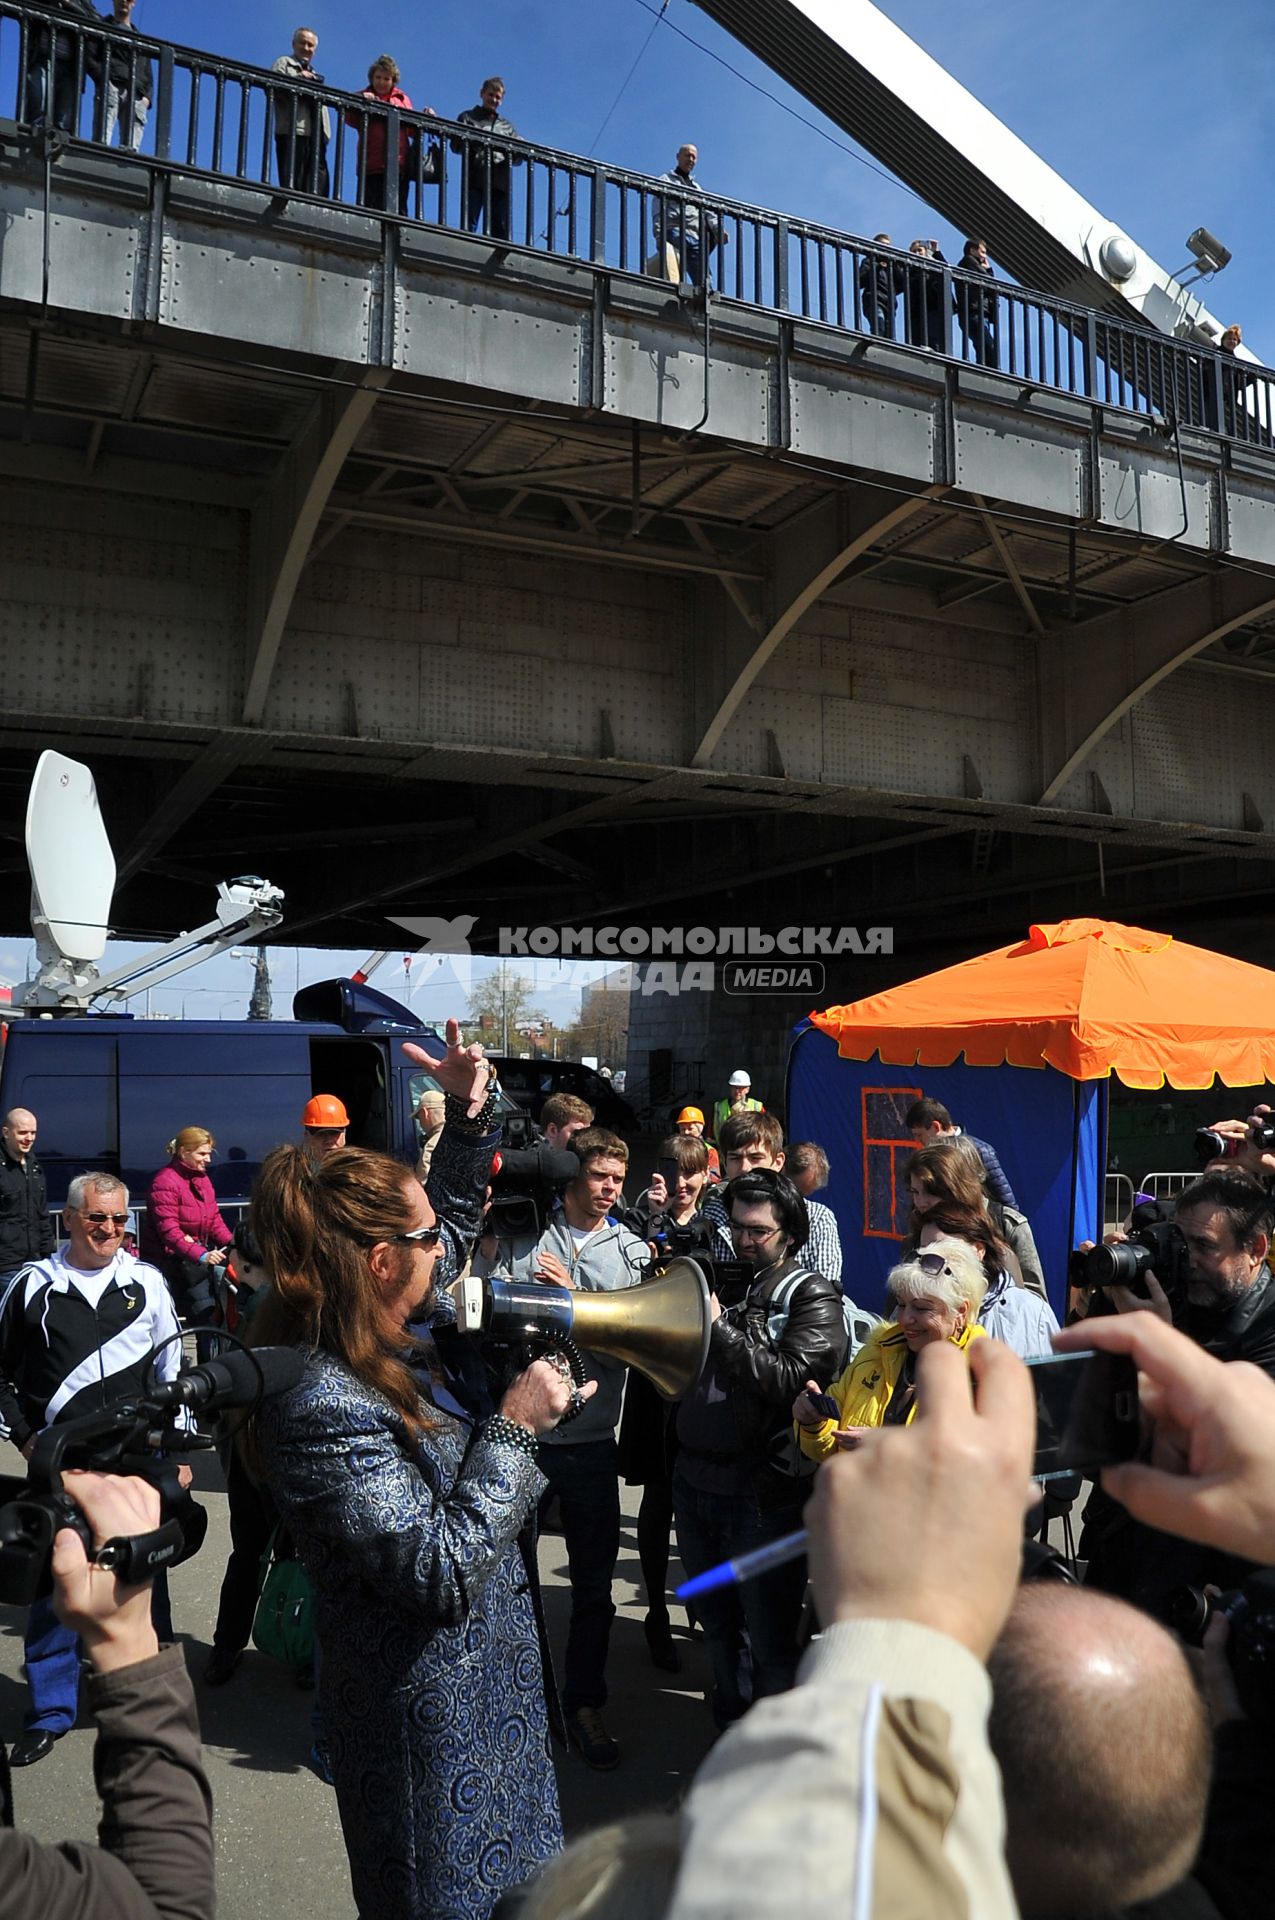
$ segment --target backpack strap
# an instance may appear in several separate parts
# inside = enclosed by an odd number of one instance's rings
[[[781,1336],[788,1319],[792,1300],[799,1285],[809,1278],[817,1277],[814,1270],[802,1268],[784,1278],[771,1296],[766,1308],[766,1328],[768,1338],[773,1342]]]

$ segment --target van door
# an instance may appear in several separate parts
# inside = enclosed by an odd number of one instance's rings
[[[333,1094],[342,1101],[349,1116],[347,1145],[382,1152],[397,1151],[397,1143],[392,1143],[386,1042],[369,1038],[353,1036],[310,1040],[310,1092]]]

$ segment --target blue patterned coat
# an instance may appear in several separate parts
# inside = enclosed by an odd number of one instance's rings
[[[314,1586],[322,1663],[322,1705],[358,1911],[363,1920],[486,1920],[500,1894],[534,1874],[563,1844],[555,1779],[550,1757],[536,1616],[518,1537],[545,1483],[535,1463],[517,1448],[487,1439],[447,1413],[430,1409],[434,1430],[414,1441],[394,1409],[329,1355],[317,1353],[296,1388],[266,1403],[256,1419],[265,1478]],[[436,1186],[470,1187],[470,1142],[447,1143]],[[460,1229],[446,1236],[441,1279],[445,1284],[468,1228],[469,1192],[453,1212]]]

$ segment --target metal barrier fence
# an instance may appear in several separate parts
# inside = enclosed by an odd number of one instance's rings
[[[0,105],[10,101],[17,122],[107,146],[118,132],[121,151],[154,169],[199,173],[301,201],[319,199],[459,231],[481,231],[499,245],[575,259],[600,269],[678,282],[729,300],[983,366],[1036,386],[1268,448],[1275,445],[1275,374],[1227,355],[1009,284],[724,198],[432,116],[133,34],[88,26],[16,0],[0,0]]]
[[[1199,1176],[1199,1171],[1158,1171],[1145,1174],[1139,1184],[1139,1191],[1145,1193],[1154,1199],[1161,1200],[1173,1199]]]
[[[1132,1180],[1125,1174],[1108,1172],[1105,1177],[1104,1198],[1104,1230],[1109,1231],[1122,1226],[1132,1209],[1135,1190]]]
[[[247,1214],[251,1202],[246,1199],[219,1199],[218,1204],[219,1211],[232,1231]],[[131,1203],[129,1211],[129,1226],[127,1231],[136,1239],[140,1232],[141,1217],[148,1210],[142,1205]],[[66,1243],[66,1236],[63,1226],[63,1209],[50,1207],[50,1216],[53,1221],[56,1243],[59,1248]]]

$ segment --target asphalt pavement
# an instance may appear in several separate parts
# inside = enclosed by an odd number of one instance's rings
[[[251,1649],[235,1677],[219,1690],[197,1687],[207,1766],[215,1799],[220,1920],[344,1920],[354,1909],[334,1796],[308,1769],[310,1694],[296,1690],[288,1671]],[[610,1774],[594,1773],[574,1754],[558,1756],[560,1798],[569,1835],[627,1813],[667,1806],[680,1795],[711,1742],[711,1726],[704,1698],[709,1664],[701,1640],[688,1638],[681,1609],[673,1608],[674,1632],[683,1659],[680,1676],[661,1674],[651,1666],[641,1626],[645,1608],[636,1553],[635,1520],[639,1489],[623,1489],[622,1543],[614,1590],[618,1612],[611,1645],[607,1726],[621,1746],[621,1765]],[[13,1773],[16,1825],[42,1839],[95,1838],[98,1806],[92,1780],[92,1725],[82,1713],[80,1723],[41,1764]],[[170,1575],[175,1629],[196,1677],[207,1657],[229,1537],[224,1489],[216,1458],[207,1455],[196,1464],[196,1491],[209,1513],[209,1531],[202,1552]],[[21,1676],[22,1613],[0,1606],[0,1738],[11,1743],[20,1731],[27,1692]],[[562,1537],[549,1533],[541,1539],[540,1566],[552,1644],[561,1657],[569,1599]],[[0,1442],[0,1474],[21,1474],[24,1465],[13,1449]]]

